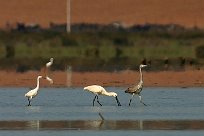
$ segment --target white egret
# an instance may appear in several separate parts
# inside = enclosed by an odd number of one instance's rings
[[[26,93],[25,96],[26,97],[28,98],[28,103],[29,101],[28,106],[31,106],[30,102],[31,104],[31,99],[35,97],[38,93],[39,88],[40,84],[40,78],[42,78],[42,76],[38,76],[37,79],[37,84],[36,88],[33,89]]]
[[[84,90],[88,91],[94,94],[95,94],[95,96],[93,100],[93,107],[94,105],[95,100],[96,98],[98,103],[101,107],[103,105],[99,102],[98,98],[98,95],[112,96],[115,97],[115,98],[117,102],[118,106],[122,106],[121,105],[117,97],[117,93],[113,92],[107,92],[102,86],[96,85],[92,85],[90,86],[84,87]]]
[[[52,58],[49,59],[51,60],[47,63],[46,64],[46,71],[45,75],[46,75],[45,79],[49,81],[51,85],[52,83],[53,85],[53,81],[50,77],[50,67],[53,63],[54,59]]]

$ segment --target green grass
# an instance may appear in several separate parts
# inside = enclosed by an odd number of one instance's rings
[[[115,57],[116,52],[115,47],[116,46],[100,46],[96,49],[94,46],[90,46],[80,47],[79,46],[75,47],[66,47],[62,46],[60,47],[54,46],[56,47],[50,46],[33,46],[29,47],[24,44],[20,44],[22,45],[18,45],[15,49],[15,57],[18,58],[36,58],[40,57],[45,58],[53,57],[58,58],[83,58],[85,57],[92,58],[96,57],[94,53],[95,50],[98,49],[99,54],[98,57],[102,59],[107,60]],[[165,57],[174,58],[182,57],[191,58],[195,58],[195,47],[193,46],[187,47],[176,45],[170,45],[172,46],[166,45],[168,46],[156,46],[158,47],[152,46],[143,46],[145,47],[140,46],[120,47],[120,48],[122,52],[120,57],[133,58],[141,59],[145,57],[146,58],[156,59],[160,58],[160,59]],[[0,51],[2,52],[1,57],[3,57],[5,53],[5,51],[1,46]]]
[[[15,48],[15,58],[47,58],[51,57],[60,58],[95,58],[97,57],[104,60],[108,60],[116,57],[116,47],[120,49],[121,53],[120,57],[124,58],[137,59],[147,58],[156,59],[161,59],[165,57],[174,58],[181,57],[196,58],[195,49],[197,46],[204,45],[204,34],[200,33],[196,38],[195,32],[191,34],[192,33],[183,33],[169,34],[168,32],[164,33],[148,33],[144,33],[136,32],[138,33],[117,32],[119,33],[114,32],[76,33],[69,34],[63,33],[50,32],[34,33],[8,33],[0,32],[0,58],[4,58],[6,54],[5,46],[9,44]],[[98,54],[96,53],[98,50]]]

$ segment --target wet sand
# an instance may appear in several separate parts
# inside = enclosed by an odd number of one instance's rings
[[[25,120],[21,121],[0,121],[0,130],[59,130],[110,130],[160,130],[183,130],[181,131],[188,130],[204,130],[204,121],[202,120],[130,120],[79,120],[57,120],[55,121],[41,120],[23,121]]]
[[[51,72],[51,73],[50,77],[54,80],[54,84],[50,85],[48,81],[44,79],[41,80],[41,87],[65,87],[69,86],[74,87],[81,87],[93,84],[96,84],[104,86],[120,86],[124,87],[132,85],[138,83],[139,79],[139,72],[137,71],[130,71],[126,70],[128,71],[122,71],[110,73],[111,72],[76,72],[68,73],[64,71],[57,71]],[[144,78],[144,86],[149,87],[197,87],[204,86],[204,70],[189,70],[185,71],[181,71],[177,72],[173,71],[149,72],[143,72]],[[0,71],[0,86],[3,87],[35,87],[36,85],[36,79],[38,75],[43,75],[43,73],[38,71],[30,71],[23,73],[18,73],[11,71]]]

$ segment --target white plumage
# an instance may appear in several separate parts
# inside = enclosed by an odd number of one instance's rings
[[[47,69],[49,67],[53,64],[54,59],[52,58],[49,59],[51,60],[47,63],[46,64]]]
[[[97,97],[97,102],[100,103],[98,104],[102,106],[103,105],[99,102],[98,98],[98,95],[112,96],[115,97],[115,98],[117,102],[118,106],[122,106],[121,105],[117,97],[117,93],[113,92],[107,92],[102,86],[96,85],[89,85],[91,86],[84,87],[84,90],[88,91],[94,94],[95,94],[95,96],[93,100],[93,107],[94,105],[95,100]]]
[[[49,59],[51,60],[47,63],[46,64],[46,74],[45,75],[47,76],[44,78],[50,82],[50,84],[53,84],[53,81],[50,77],[50,67],[53,63],[54,59],[52,58]]]
[[[26,93],[25,96],[26,97],[28,98],[28,103],[29,101],[28,106],[31,106],[30,102],[31,104],[31,99],[35,97],[38,93],[40,82],[40,78],[42,78],[42,76],[38,76],[37,79],[37,84],[36,88],[33,89]]]
[[[53,84],[53,80],[49,77],[47,76],[44,78],[50,82],[50,84]]]

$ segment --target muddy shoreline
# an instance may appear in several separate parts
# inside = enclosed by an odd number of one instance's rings
[[[103,85],[101,86],[125,87],[130,86],[137,83],[139,80],[139,72],[137,71],[130,71],[126,70],[128,71],[111,72],[113,73],[107,72],[74,72],[68,73],[64,71],[55,71],[51,73],[51,77],[53,78],[54,82],[54,84],[50,85],[49,82],[43,79],[41,81],[41,87],[81,87],[93,84]],[[144,86],[149,87],[200,87],[204,86],[204,70],[189,70],[185,71],[181,71],[177,72],[173,71],[149,72],[143,72],[144,78]],[[43,73],[38,71],[30,71],[22,73],[17,73],[13,71],[0,71],[0,87],[35,87],[36,85],[36,79],[38,75],[43,75]]]

